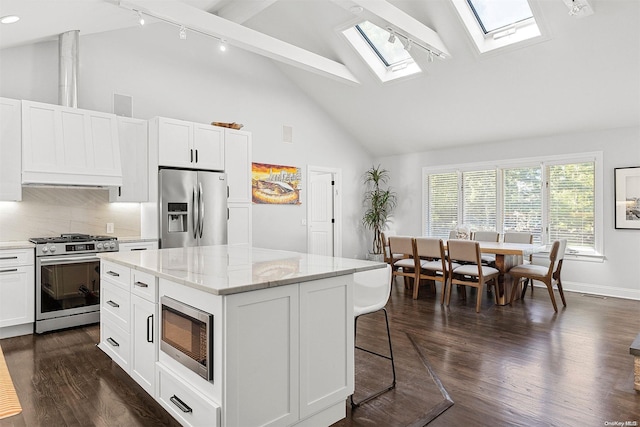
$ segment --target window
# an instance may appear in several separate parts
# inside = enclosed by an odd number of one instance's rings
[[[475,231],[489,231],[497,229],[496,216],[497,201],[496,184],[496,169],[492,170],[487,170],[463,172],[462,176],[463,188],[463,224],[469,226]]]
[[[403,77],[407,77],[422,71],[413,59],[403,43],[407,42],[400,37],[393,35],[387,30],[377,26],[369,21],[364,21],[341,32],[380,80],[384,83]]]
[[[467,0],[467,1],[473,12],[478,23],[485,34],[513,25],[517,24],[533,17],[532,13],[527,0],[512,0],[508,1],[500,0]]]
[[[459,224],[469,226],[473,231],[486,230],[497,230],[502,234],[507,231],[530,231],[534,236],[534,242],[548,244],[555,240],[567,238],[570,253],[585,255],[602,254],[602,208],[596,196],[602,191],[601,174],[598,170],[601,164],[601,153],[588,154],[561,158],[548,158],[533,160],[494,162],[489,165],[462,165],[431,171],[426,168],[423,172],[425,187],[425,236],[448,238],[449,232]]]
[[[527,0],[451,0],[467,31],[481,55],[499,49],[525,42],[531,42],[542,40],[542,33],[538,22]]]

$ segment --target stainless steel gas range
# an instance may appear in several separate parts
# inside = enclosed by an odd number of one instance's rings
[[[35,332],[37,333],[100,322],[100,263],[97,253],[118,251],[118,243],[116,237],[75,234],[63,234],[57,237],[31,238],[31,242],[35,243],[36,264],[35,268],[36,284],[36,313]]]

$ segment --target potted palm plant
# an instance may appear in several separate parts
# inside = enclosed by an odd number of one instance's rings
[[[379,166],[373,166],[364,173],[364,183],[366,187],[364,195],[364,200],[366,209],[363,218],[363,224],[365,228],[373,231],[372,254],[375,257],[379,257],[384,251],[381,233],[388,219],[396,205],[396,193],[392,191],[389,187],[383,188],[387,184],[390,177],[389,172]]]

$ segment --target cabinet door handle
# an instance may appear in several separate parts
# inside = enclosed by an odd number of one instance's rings
[[[170,399],[170,401],[176,405],[180,410],[186,413],[188,413],[193,412],[191,408],[182,401],[175,395],[173,395]]]
[[[16,256],[6,256],[4,257],[0,257],[0,260],[7,260],[18,259],[18,257]]]
[[[190,162],[193,163],[193,153],[194,155],[193,151],[195,150],[191,149],[190,150]]]
[[[110,300],[106,302],[108,303],[107,304],[115,308],[121,307],[120,306],[120,305],[116,303],[111,300]]]
[[[119,347],[119,343],[118,343],[113,339],[110,337],[108,339],[107,337],[107,342],[113,346],[115,347]]]
[[[107,271],[106,274],[116,277],[119,277],[120,275],[118,273],[111,271]]]
[[[147,250],[147,248],[132,248],[131,251],[142,251]]]
[[[149,343],[153,343],[153,315],[151,315],[147,317],[147,342]]]
[[[198,163],[198,149],[196,149],[195,152],[195,162]]]
[[[16,268],[11,268],[13,269],[8,269],[0,270],[0,273],[17,272],[19,270]]]
[[[121,187],[118,187],[118,196],[120,197],[122,196]]]
[[[147,284],[139,281],[137,281],[133,283],[135,284],[133,285],[143,288],[147,288],[148,286],[148,284]]]

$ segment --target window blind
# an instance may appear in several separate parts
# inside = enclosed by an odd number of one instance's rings
[[[503,195],[502,232],[514,231],[533,233],[534,243],[542,243],[542,167],[537,167],[530,167],[503,169],[502,173],[503,179]]]
[[[427,231],[429,236],[447,239],[449,235],[449,231],[454,229],[457,225],[458,211],[458,180],[456,172],[447,173],[433,174],[428,176],[428,200]]]
[[[591,162],[570,164],[553,165],[547,166],[548,186],[548,199],[549,213],[548,226],[550,242],[566,238],[569,246],[576,248],[595,248],[595,163]]]
[[[463,188],[463,224],[471,227],[472,230],[477,231],[485,230],[492,231],[496,230],[497,195],[496,188],[496,169],[487,170],[464,172],[462,176]]]

